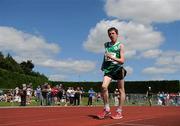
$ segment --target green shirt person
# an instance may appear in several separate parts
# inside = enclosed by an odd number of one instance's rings
[[[104,44],[105,49],[105,53],[104,58],[102,65],[101,70],[104,71],[104,75],[102,84],[101,89],[102,87],[102,94],[104,105],[104,107],[103,112],[100,113],[96,116],[100,119],[103,119],[107,117],[111,117],[113,119],[120,119],[123,117],[122,114],[122,107],[124,103],[125,99],[124,79],[124,78],[126,75],[126,71],[123,67],[124,61],[125,61],[124,52],[124,45],[120,42],[117,40],[118,36],[118,30],[114,27],[112,27],[108,29],[108,35],[111,41]],[[117,107],[117,109],[115,115],[111,115],[109,103],[109,99],[108,88],[109,85],[112,80],[117,80],[117,85],[120,96],[119,99],[119,104]]]

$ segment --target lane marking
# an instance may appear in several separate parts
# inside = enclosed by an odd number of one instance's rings
[[[157,117],[149,117],[149,118],[135,119],[134,120],[124,121],[120,123],[115,123],[104,125],[102,126],[107,126],[120,125],[124,125],[138,126],[157,126],[155,125],[150,125],[142,124],[138,124],[136,125],[134,122],[134,124],[130,122],[140,121],[145,120],[154,119]]]

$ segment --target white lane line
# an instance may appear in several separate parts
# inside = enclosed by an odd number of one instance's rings
[[[152,125],[146,124],[148,125],[144,124],[140,124],[132,123],[130,122],[140,121],[144,120],[155,119],[155,117],[151,117],[149,118],[135,119],[134,120],[124,121],[119,123],[115,123],[103,125],[104,126],[108,126],[119,125],[123,125],[127,126],[125,125],[129,126],[127,125],[134,126],[158,126],[156,125]]]

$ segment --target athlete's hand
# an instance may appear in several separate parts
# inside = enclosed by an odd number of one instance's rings
[[[109,59],[113,59],[114,58],[112,54],[108,53],[106,53],[105,56]]]

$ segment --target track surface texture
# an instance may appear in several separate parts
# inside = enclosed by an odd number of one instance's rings
[[[144,106],[125,106],[123,109],[123,118],[119,120],[114,120],[109,118],[101,120],[97,119],[96,114],[102,111],[102,107],[17,107],[13,108],[9,107],[4,108],[0,108],[0,126],[180,126],[180,107],[172,107],[156,106],[152,107]],[[115,107],[112,107],[111,111],[113,112],[115,111]]]

